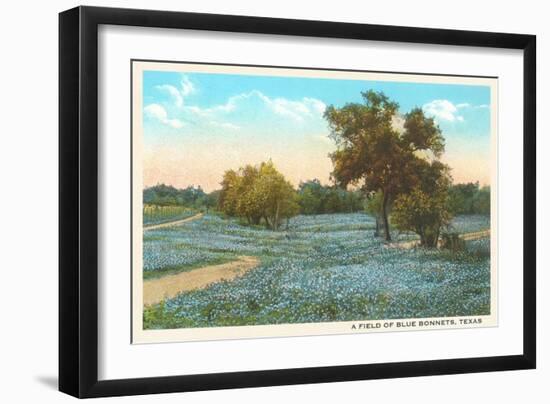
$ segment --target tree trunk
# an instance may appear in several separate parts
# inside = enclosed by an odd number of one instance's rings
[[[437,247],[437,243],[439,236],[439,232],[437,231],[433,231],[433,229],[429,228],[428,229],[423,231],[420,236],[421,236],[421,246],[429,248],[432,248]]]
[[[280,218],[279,219],[280,209],[280,201],[277,201],[276,211],[275,215],[275,219],[273,225],[275,231],[277,231],[279,226],[279,222]]]
[[[435,235],[432,233],[433,234],[428,234],[428,236],[426,238],[425,246],[429,248],[431,248],[435,247],[436,243]]]
[[[385,238],[387,242],[391,241],[390,229],[389,225],[388,214],[388,206],[389,198],[388,193],[384,191],[382,207],[382,217],[384,226]]]

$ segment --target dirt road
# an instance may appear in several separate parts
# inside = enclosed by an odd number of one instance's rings
[[[256,267],[259,263],[259,258],[248,256],[241,256],[239,259],[223,264],[208,266],[173,275],[168,275],[161,278],[143,281],[143,305],[149,305],[157,303],[165,299],[171,298],[182,292],[206,287],[211,284],[223,280],[231,280],[239,276]]]
[[[178,225],[195,220],[200,219],[205,214],[201,213],[197,214],[187,218],[169,222],[159,224],[149,225],[144,226],[143,229],[144,231],[157,229],[174,226]]]

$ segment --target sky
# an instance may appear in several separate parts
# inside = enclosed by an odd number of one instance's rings
[[[483,185],[490,184],[490,90],[489,86],[375,81],[205,73],[188,73],[160,71],[143,71],[143,178],[145,187],[163,183],[180,188],[199,185],[208,192],[219,188],[224,171],[238,168],[246,164],[256,164],[271,159],[279,170],[296,186],[302,181],[316,178],[328,185],[332,164],[327,154],[335,150],[323,112],[328,105],[340,107],[350,102],[362,102],[361,92],[371,89],[383,92],[399,105],[399,113],[403,115],[415,107],[421,107],[427,115],[432,116],[441,129],[446,141],[446,150],[442,160],[451,166],[454,183],[476,181]]]

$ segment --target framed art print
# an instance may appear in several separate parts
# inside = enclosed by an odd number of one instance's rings
[[[80,7],[60,14],[60,390],[79,397],[88,397],[534,368],[535,364],[535,36],[169,12]]]

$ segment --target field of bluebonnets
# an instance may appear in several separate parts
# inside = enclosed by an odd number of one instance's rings
[[[208,288],[182,293],[174,298],[144,309],[144,329],[155,329],[319,322],[475,315],[490,314],[490,264],[489,239],[468,242],[466,251],[453,252],[439,249],[400,249],[386,246],[381,238],[374,237],[375,220],[365,213],[344,214],[302,215],[291,219],[288,227],[276,232],[260,227],[240,225],[238,219],[229,219],[210,214],[180,226],[144,232],[144,279],[233,260],[245,255],[259,257],[260,265],[238,278],[213,284]],[[490,224],[488,215],[456,216],[451,230],[462,233],[488,229]],[[394,233],[394,240],[409,240],[413,235]]]

